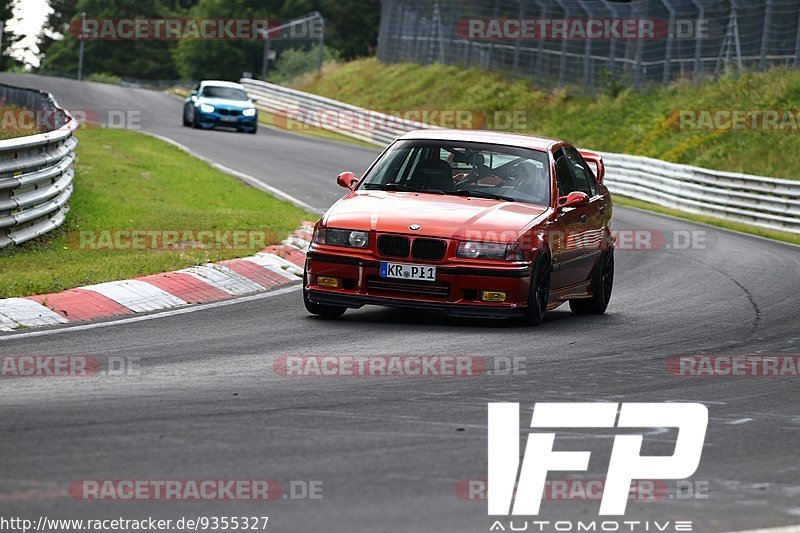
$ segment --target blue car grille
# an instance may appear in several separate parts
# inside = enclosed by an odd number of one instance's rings
[[[217,112],[221,115],[228,115],[235,116],[239,115],[242,111],[235,109],[217,109]]]

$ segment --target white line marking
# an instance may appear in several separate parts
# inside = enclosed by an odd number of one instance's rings
[[[267,192],[296,206],[316,214],[322,214],[325,210],[314,207],[272,186],[267,184],[248,174],[227,167],[201,155],[175,140],[152,132],[141,130],[133,130],[150,136],[173,145],[190,155],[200,160],[205,162],[214,168],[234,177],[257,189]]]
[[[753,420],[752,418],[744,418],[735,420],[731,421],[725,423],[731,425],[740,425],[749,422]]]
[[[789,526],[772,528],[761,529],[741,531],[737,532],[727,532],[730,533],[800,533],[800,525]]]
[[[0,335],[0,343],[5,340],[54,335],[66,332],[80,331],[131,323],[184,314],[257,300],[283,295],[300,289],[302,285],[298,284],[287,287],[268,291],[257,294],[204,304],[195,304],[182,308],[145,315],[103,322],[86,324],[78,324],[61,328],[7,335]]]

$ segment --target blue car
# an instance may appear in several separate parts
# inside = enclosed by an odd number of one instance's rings
[[[206,80],[195,86],[190,95],[185,99],[183,111],[183,126],[198,128],[213,128],[219,126],[231,127],[244,132],[256,134],[258,126],[258,112],[254,105],[256,99],[249,97],[241,84],[231,82]]]

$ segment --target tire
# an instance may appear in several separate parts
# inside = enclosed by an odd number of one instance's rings
[[[324,318],[333,319],[341,317],[347,309],[346,307],[330,306],[317,303],[310,301],[308,296],[308,292],[306,288],[307,284],[307,278],[304,273],[303,282],[303,300],[306,310],[311,314]]]
[[[200,123],[197,118],[197,113],[194,109],[192,117],[191,126],[196,129],[201,129],[202,127]]]
[[[256,134],[257,132],[258,127],[256,123],[253,128],[253,129],[248,131],[249,134]]]
[[[596,265],[591,286],[592,298],[576,299],[569,300],[570,309],[577,314],[595,314],[597,315],[605,313],[610,300],[613,287],[614,269],[614,254],[612,249],[604,252]]]
[[[546,312],[549,298],[550,288],[550,278],[551,266],[549,257],[545,253],[540,253],[532,269],[530,286],[528,300],[528,304],[523,319],[523,324],[534,326],[540,324]]]
[[[186,119],[186,109],[184,108],[182,115],[182,123],[183,127],[187,127],[191,125],[191,122]]]

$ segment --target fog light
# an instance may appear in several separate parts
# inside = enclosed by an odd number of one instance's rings
[[[506,292],[490,291],[481,291],[481,300],[488,302],[502,302],[506,300]]]
[[[333,288],[338,288],[340,285],[340,278],[319,276],[317,278],[317,285],[322,287]]]

